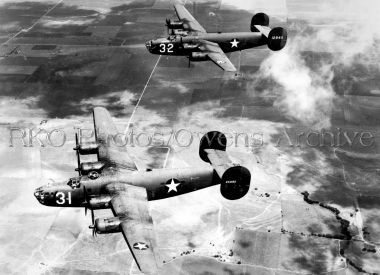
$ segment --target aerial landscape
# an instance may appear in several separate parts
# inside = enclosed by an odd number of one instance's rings
[[[131,253],[136,245],[154,249],[154,256],[160,274],[329,274],[333,275],[380,274],[380,78],[380,26],[378,19],[380,4],[375,0],[314,0],[197,0],[189,1],[153,0],[1,0],[0,11],[0,274],[142,274],[139,257]],[[214,170],[219,176],[219,165],[213,158],[228,159],[229,167],[245,167],[250,175],[249,192],[239,199],[227,200],[218,184],[192,190],[180,196],[173,196],[183,181],[164,181],[169,199],[151,200],[144,205],[151,213],[145,218],[152,228],[155,241],[154,248],[139,242],[127,244],[128,234],[96,234],[94,219],[112,218],[116,208],[88,211],[83,208],[45,207],[35,192],[42,186],[55,186],[79,175],[77,129],[87,130],[87,140],[98,142],[98,137],[88,133],[99,131],[95,116],[106,117],[106,109],[113,118],[100,126],[107,128],[114,124],[127,138],[127,149],[136,166],[146,174],[179,169]],[[232,52],[218,51],[217,59],[207,58],[208,62],[194,62],[185,56],[152,54],[146,44],[168,36],[168,20],[178,20],[174,4],[182,4],[209,33],[251,32],[251,16],[260,12],[268,13],[271,26],[287,29],[287,42],[280,51],[271,51],[267,45]],[[202,136],[211,131],[223,132],[228,140],[226,152],[209,153],[209,164],[201,156]],[[90,162],[97,161],[94,155],[83,155],[80,160]],[[234,38],[231,47],[241,43]],[[199,175],[190,174],[191,181]]]

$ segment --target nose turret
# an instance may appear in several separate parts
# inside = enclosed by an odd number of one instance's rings
[[[152,45],[152,41],[150,40],[145,43],[146,47],[150,53],[151,51]]]
[[[42,204],[46,206],[63,207],[73,207],[82,206],[86,199],[84,193],[84,186],[81,185],[80,178],[72,178],[67,182],[49,183],[34,190],[34,195],[38,201]]]
[[[42,204],[44,204],[45,200],[44,187],[40,187],[36,189],[34,193],[34,195],[38,201]]]

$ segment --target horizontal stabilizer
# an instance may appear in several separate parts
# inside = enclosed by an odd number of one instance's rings
[[[226,151],[227,140],[225,135],[219,132],[215,131],[207,133],[202,139],[200,143],[199,154],[202,160],[211,164],[220,179],[221,189],[221,193],[226,199],[233,200],[240,199],[248,193],[250,185],[251,175],[248,169],[231,161]]]
[[[258,25],[254,25],[254,26],[258,31],[259,32],[265,36],[267,39],[269,36],[269,34],[271,30],[271,28],[266,26]]]

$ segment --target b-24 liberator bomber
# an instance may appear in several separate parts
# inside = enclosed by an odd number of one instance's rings
[[[271,29],[269,26],[269,17],[264,13],[258,13],[253,16],[251,22],[251,32],[213,33],[208,33],[182,4],[176,4],[174,7],[179,20],[178,21],[167,19],[166,22],[169,32],[169,37],[156,39],[146,42],[146,47],[152,54],[182,56],[187,56],[189,59],[189,67],[191,62],[206,61],[210,60],[226,71],[235,72],[236,68],[226,55],[226,53],[244,50],[265,45],[272,51],[279,51],[285,47],[287,40],[287,33],[286,29],[279,27]]]
[[[166,199],[192,192],[219,184],[222,196],[230,200],[240,199],[248,193],[250,185],[251,175],[248,169],[232,162],[225,151],[227,142],[225,135],[219,132],[210,132],[203,136],[200,143],[199,151],[200,159],[212,165],[201,168],[165,169],[150,170],[141,168],[128,152],[127,148],[114,142],[120,135],[109,113],[105,108],[97,107],[93,111],[95,142],[84,142],[76,136],[76,145],[75,149],[77,153],[79,177],[71,178],[67,182],[50,184],[36,189],[34,195],[42,205],[57,207],[82,207],[91,211],[93,235],[121,232],[139,269],[146,274],[158,274],[158,266],[157,255],[154,251],[156,247],[152,219],[149,213],[148,201]],[[94,210],[111,208],[114,217],[94,219]],[[81,162],[81,155],[89,155],[97,154],[97,162]]]

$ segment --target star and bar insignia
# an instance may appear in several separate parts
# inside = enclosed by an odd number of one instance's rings
[[[181,184],[179,180],[173,178],[166,182],[166,186],[168,187],[168,193],[172,192],[170,191],[178,192],[177,189],[177,187]]]
[[[146,250],[150,247],[148,245],[142,242],[138,242],[134,244],[133,247],[134,249],[141,250]]]
[[[236,39],[234,39],[230,42],[231,44],[231,48],[235,48],[234,47],[238,48],[238,44],[241,42],[235,38]]]

